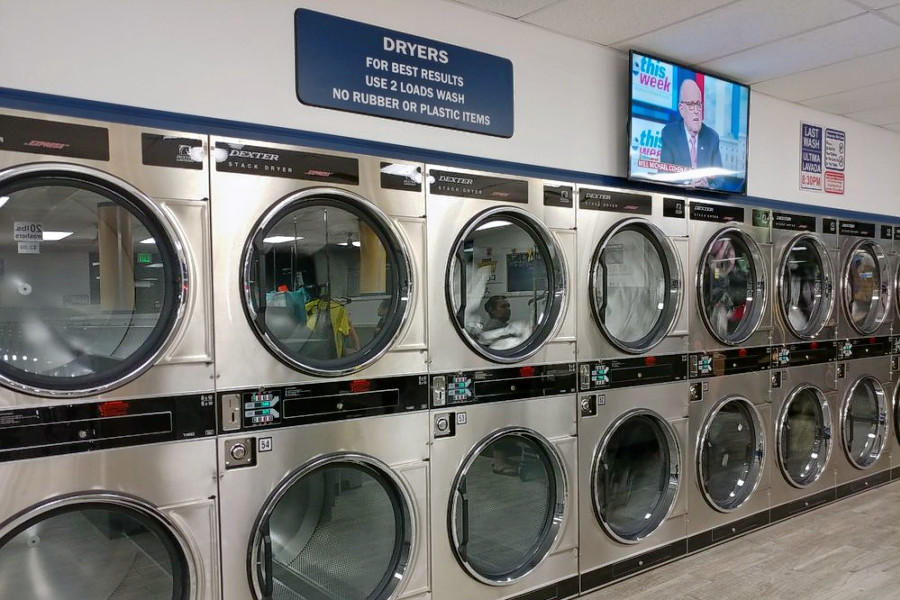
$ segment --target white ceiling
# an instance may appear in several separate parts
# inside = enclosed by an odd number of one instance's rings
[[[636,49],[746,83],[761,93],[900,132],[900,0],[453,0],[460,3],[525,22],[575,38],[622,50]]]

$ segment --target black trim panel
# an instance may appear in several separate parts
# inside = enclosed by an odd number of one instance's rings
[[[522,595],[512,597],[507,600],[561,600],[579,595],[579,581],[577,576],[562,580],[539,589],[527,593]]]
[[[17,409],[0,411],[0,462],[175,441],[215,436],[216,406],[215,395],[205,394],[63,405],[30,409]]]
[[[837,499],[841,499],[849,496],[889,482],[891,479],[892,471],[889,469],[878,473],[875,473],[845,484],[838,486],[836,490]]]
[[[687,540],[683,539],[667,545],[615,563],[581,574],[580,579],[582,593],[589,591],[652,568],[684,556],[688,552]]]
[[[767,510],[734,522],[723,525],[688,538],[688,552],[691,553],[744,534],[770,524],[770,512]]]
[[[691,353],[689,359],[689,379],[705,378],[767,370],[771,367],[771,348],[767,346]]]
[[[836,343],[831,341],[813,341],[775,346],[772,346],[771,367],[776,368],[822,364],[837,360]]]
[[[836,488],[829,488],[831,489],[816,493],[810,496],[786,503],[773,508],[770,511],[772,523],[801,514],[832,502],[837,499]]]
[[[461,371],[431,375],[431,407],[436,408],[459,405],[476,404],[576,393],[576,363],[561,363],[559,364],[514,367],[473,371]]]
[[[835,342],[835,352],[838,360],[843,360],[887,356],[891,354],[892,348],[892,344],[890,336],[884,336],[880,337],[872,336],[849,339]]]
[[[579,390],[584,392],[672,382],[686,380],[688,372],[688,356],[684,354],[614,359],[578,363],[579,383]]]

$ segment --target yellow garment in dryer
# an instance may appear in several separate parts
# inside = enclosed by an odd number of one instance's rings
[[[336,354],[336,358],[341,358],[343,353],[343,337],[350,335],[350,321],[344,305],[334,301],[326,302],[322,300],[314,300],[306,303],[305,307],[307,318],[307,327],[312,330],[317,330],[318,319],[326,316],[321,314],[325,309],[327,305],[330,305],[330,317],[333,331]]]

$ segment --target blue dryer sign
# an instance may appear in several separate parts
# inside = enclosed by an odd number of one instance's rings
[[[514,130],[513,89],[513,69],[511,60],[437,41],[304,9],[295,11],[297,96],[305,104],[503,137],[512,137]]]

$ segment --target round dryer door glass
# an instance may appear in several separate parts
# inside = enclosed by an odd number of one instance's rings
[[[881,247],[876,242],[864,241],[856,245],[848,257],[845,267],[844,298],[845,311],[854,329],[863,334],[874,333],[884,321],[887,313],[890,297],[888,290],[887,259]]]
[[[454,483],[450,507],[450,531],[453,549],[459,561],[473,578],[491,585],[500,585],[516,581],[531,572],[549,552],[561,526],[566,502],[566,486],[560,459],[551,444],[535,433],[525,430],[511,429],[497,433],[479,444],[466,459]]]
[[[104,173],[72,165],[44,163],[0,171],[0,226],[7,240],[0,245],[0,378],[5,384],[31,394],[47,396],[76,396],[100,393],[123,384],[148,369],[165,348],[182,317],[188,282],[182,249],[158,206],[131,186]]]
[[[831,449],[831,419],[827,401],[823,393],[817,388],[810,386],[805,386],[793,392],[782,408],[777,430],[778,459],[783,473],[789,483],[797,487],[805,487],[817,481],[827,466]]]
[[[339,376],[354,372],[375,362],[387,351],[399,333],[410,306],[412,268],[406,247],[391,221],[376,207],[360,197],[342,191],[317,189],[300,192],[278,203],[257,225],[245,251],[243,279],[244,300],[250,322],[268,349],[289,366],[306,373],[322,376]]]
[[[594,255],[591,273],[591,305],[594,318],[609,341],[623,351],[637,353],[649,350],[658,344],[672,327],[680,304],[681,284],[680,268],[671,243],[656,226],[641,220],[627,220],[614,227],[601,241]]]
[[[187,600],[195,597],[183,544],[161,520],[133,509],[102,503],[80,503],[36,515],[0,536],[0,598],[30,598],[46,600],[95,599]]]
[[[625,416],[611,426],[600,445],[593,472],[593,500],[601,525],[615,539],[628,543],[639,541],[657,529],[666,519],[676,500],[681,466],[680,453],[676,437],[669,424],[659,415],[650,411],[640,410]]]
[[[749,400],[739,397],[733,397],[721,401],[706,419],[699,443],[698,466],[701,489],[712,508],[725,512],[737,509],[750,497],[760,480],[765,442],[760,416],[756,408]]]
[[[310,598],[339,598],[343,600],[383,600],[391,597],[409,566],[414,537],[411,502],[387,467],[363,456],[337,456],[321,460],[298,471],[282,485],[264,509],[251,546],[251,570],[256,597],[302,600]]]
[[[707,246],[701,260],[698,282],[701,314],[707,328],[714,337],[723,344],[736,345],[748,339],[757,330],[763,315],[766,285],[763,261],[756,244],[743,232],[728,228],[713,238]]]
[[[887,419],[887,407],[884,389],[878,381],[871,377],[863,377],[854,384],[845,398],[842,422],[842,433],[844,449],[850,461],[858,468],[868,468],[880,458],[886,442],[888,432]]]
[[[830,317],[833,305],[831,271],[831,262],[823,245],[811,236],[804,235],[795,239],[785,251],[781,263],[780,296],[780,306],[783,319],[793,334],[804,339],[811,339],[821,331]]]
[[[448,270],[447,292],[448,307],[460,334],[469,346],[490,360],[507,363],[516,362],[536,353],[558,328],[565,303],[566,281],[561,248],[549,230],[525,211],[509,207],[485,211],[470,221],[456,242]]]

